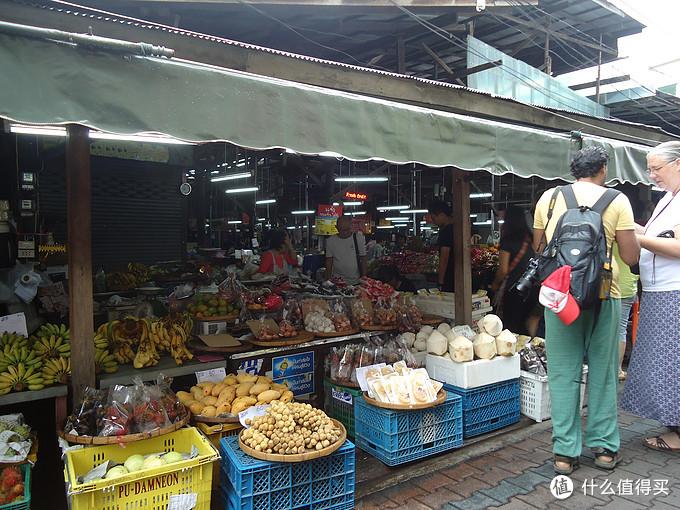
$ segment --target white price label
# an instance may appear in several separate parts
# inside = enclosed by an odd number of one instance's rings
[[[248,419],[252,421],[255,417],[264,415],[266,411],[270,406],[268,405],[256,405],[258,406],[253,406],[239,413],[239,420],[242,426],[249,429],[249,425],[245,424]]]
[[[191,493],[185,494],[171,495],[168,502],[167,510],[190,510],[195,508],[197,503],[197,493]]]
[[[199,371],[195,373],[197,379],[197,383],[208,382],[221,382],[226,376],[226,371],[224,367],[219,367],[221,368],[217,368],[203,371]]]

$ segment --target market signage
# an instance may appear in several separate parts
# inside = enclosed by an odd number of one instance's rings
[[[350,199],[360,201],[367,201],[368,199],[368,195],[364,193],[350,191],[346,191],[344,195],[345,200],[346,199]]]
[[[314,383],[314,351],[310,351],[291,355],[272,358],[272,381],[279,384],[286,384],[289,388],[296,396],[309,394],[315,392]]]

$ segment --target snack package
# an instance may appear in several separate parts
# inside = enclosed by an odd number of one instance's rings
[[[284,319],[279,324],[279,331],[278,335],[283,338],[291,338],[297,336],[298,332],[295,326],[294,326],[288,321]]]
[[[546,368],[544,364],[535,349],[531,344],[527,344],[524,349],[520,353],[520,369],[541,376],[546,376],[547,374]]]
[[[292,327],[299,331],[304,329],[303,316],[301,308],[299,303],[297,299],[290,298],[285,301],[281,317],[283,321],[287,321]]]
[[[397,313],[393,302],[391,299],[381,298],[375,304],[373,312],[373,320],[374,324],[382,326],[392,326],[397,324]]]
[[[135,392],[133,388],[120,385],[116,385],[109,388],[108,396],[104,405],[99,408],[99,414],[97,424],[98,435],[106,437],[113,436],[118,436],[131,434],[133,430],[133,408],[135,397]]]
[[[356,351],[357,346],[353,344],[348,344],[343,347],[342,354],[339,361],[336,382],[340,384],[347,384],[352,382],[352,374],[355,368],[354,363],[355,349]]]
[[[331,313],[334,326],[336,331],[340,333],[352,330],[352,325],[350,319],[350,315],[346,305],[342,299],[337,299],[329,302],[329,308]]]
[[[410,378],[407,376],[396,376],[389,380],[392,391],[392,403],[403,405],[408,405],[416,403],[411,394],[411,387]]]
[[[402,295],[395,307],[397,322],[397,327],[400,332],[408,332],[417,333],[422,326],[422,314],[416,305],[412,297]]]
[[[82,399],[77,408],[72,415],[68,417],[65,427],[65,432],[71,434],[82,436],[97,436],[97,417],[100,409],[106,397],[106,392],[98,389],[87,386],[84,390]]]
[[[372,345],[366,342],[361,348],[360,356],[359,361],[357,367],[361,367],[373,365],[376,363],[376,348]]]
[[[366,328],[370,327],[372,323],[373,311],[372,305],[369,300],[361,299],[357,299],[352,302],[352,316],[357,327],[362,328]]]

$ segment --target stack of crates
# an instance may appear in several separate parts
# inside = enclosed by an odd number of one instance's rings
[[[426,457],[461,446],[463,440],[462,397],[448,391],[445,403],[427,409],[398,411],[376,407],[369,404],[361,397],[354,399],[354,408],[356,439],[356,445],[389,466],[394,466]]]
[[[237,436],[227,436],[220,441],[220,452],[222,456],[221,473],[221,485],[223,510],[282,510],[302,508],[313,510],[350,510],[354,508],[355,474],[355,446],[348,440],[333,454],[308,461],[293,463],[270,462],[256,459],[247,455],[240,450]]]
[[[324,410],[328,416],[341,422],[344,426],[347,432],[348,437],[355,438],[354,400],[361,397],[362,393],[361,390],[335,384],[328,380],[324,380]]]
[[[449,385],[443,386],[447,391],[455,393],[462,398],[463,421],[463,435],[466,439],[499,429],[518,422],[520,418],[520,383],[518,378],[474,388],[466,389]]]

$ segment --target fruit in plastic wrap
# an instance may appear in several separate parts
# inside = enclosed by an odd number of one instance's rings
[[[345,313],[335,313],[333,316],[333,321],[336,332],[343,332],[351,330],[352,326],[350,320]]]
[[[297,336],[298,333],[295,327],[291,323],[286,320],[282,320],[279,325],[279,336],[285,338],[291,338]]]

